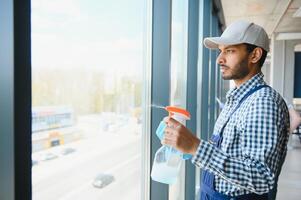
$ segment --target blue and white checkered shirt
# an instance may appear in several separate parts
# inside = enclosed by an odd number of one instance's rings
[[[201,168],[207,170],[215,175],[215,190],[225,195],[236,196],[251,193],[263,194],[268,192],[273,188],[277,175],[280,171],[283,160],[286,154],[289,129],[289,114],[285,103],[281,96],[273,89],[268,86],[257,91],[246,99],[232,116],[229,121],[224,130],[222,143],[220,149],[205,141],[201,140],[196,155],[192,158],[192,163]],[[234,88],[227,93],[227,101],[216,122],[213,134],[218,134],[232,111],[247,92],[256,86],[265,84],[262,73],[259,73],[253,77],[238,88]]]

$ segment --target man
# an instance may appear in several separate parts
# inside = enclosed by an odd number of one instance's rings
[[[201,200],[236,199],[250,200],[269,199],[275,199],[278,177],[286,154],[289,128],[289,114],[285,103],[279,94],[264,82],[261,69],[269,49],[269,39],[263,28],[253,23],[238,20],[225,29],[221,37],[205,38],[204,45],[208,48],[218,48],[220,53],[217,59],[224,80],[234,80],[236,87],[227,93],[225,105],[216,122],[210,141],[201,140],[196,137],[184,126],[172,118],[164,118],[167,125],[162,143],[173,147],[185,153],[193,154],[192,163],[198,167],[203,169],[201,189]]]

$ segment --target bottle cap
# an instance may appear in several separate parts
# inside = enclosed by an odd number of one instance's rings
[[[166,106],[165,108],[169,113],[170,116],[174,115],[172,114],[177,114],[182,116],[183,117],[187,120],[191,119],[189,118],[191,117],[189,112],[184,109],[178,107],[172,106]]]

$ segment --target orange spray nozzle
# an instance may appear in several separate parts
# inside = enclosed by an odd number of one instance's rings
[[[186,110],[178,107],[172,106],[166,106],[165,109],[166,110],[168,111],[170,117],[175,114],[178,114],[182,116],[187,120],[189,120],[191,116],[190,117],[190,113]]]

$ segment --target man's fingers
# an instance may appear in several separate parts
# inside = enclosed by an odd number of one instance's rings
[[[180,123],[176,120],[170,117],[169,118],[168,123],[172,124],[172,126],[173,124],[175,128],[176,127],[182,124]]]
[[[174,146],[175,146],[175,141],[169,138],[165,137],[161,140],[161,144],[165,145]]]
[[[172,128],[167,126],[164,131],[168,133],[173,132],[175,130]]]
[[[181,127],[182,124],[176,120],[168,116],[169,117],[166,117],[163,119],[165,123],[166,123],[168,127],[172,127],[176,129],[180,127]]]
[[[168,122],[170,118],[169,116],[165,117],[164,117],[163,121],[166,123],[168,123]]]
[[[174,128],[166,127],[165,131],[164,132],[166,137],[173,138],[175,138],[179,136],[179,133]]]

